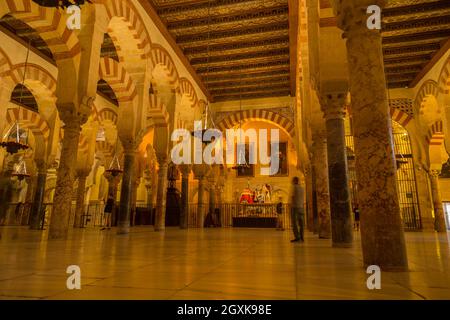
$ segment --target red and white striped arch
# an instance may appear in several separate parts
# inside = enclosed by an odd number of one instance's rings
[[[278,113],[267,110],[245,110],[241,113],[239,112],[233,113],[228,116],[222,120],[218,124],[218,129],[223,131],[234,127],[240,123],[240,120],[245,121],[256,120],[266,120],[274,123],[285,129],[288,134],[293,138],[295,137],[295,127],[293,122],[289,119],[283,116]]]
[[[150,52],[151,44],[151,39],[142,19],[134,6],[131,1],[127,0],[108,0],[103,2],[105,6],[107,14],[110,19],[117,17],[121,18],[129,24],[129,31],[133,33],[133,38],[138,41],[138,47],[144,52],[141,58],[145,59],[147,54]],[[122,58],[119,54],[119,58],[123,61],[123,56]],[[112,39],[117,41],[113,35]]]
[[[150,94],[149,97],[149,108],[148,113],[149,115],[152,119],[155,126],[168,126],[169,120],[169,114],[166,109],[166,107],[158,96],[154,94]]]
[[[176,85],[179,78],[178,72],[174,63],[170,55],[165,48],[157,44],[153,44],[151,49],[150,56],[151,61],[154,67],[158,65],[163,66],[166,71],[166,75],[168,78],[171,85]]]
[[[182,95],[186,95],[192,103],[191,106],[194,107],[196,106],[198,102],[198,98],[195,90],[191,82],[187,79],[183,77],[179,79],[179,83],[180,93]]]
[[[427,134],[426,139],[427,143],[431,146],[432,145],[438,146],[443,144],[445,136],[444,135],[444,128],[442,120],[438,120],[440,121],[437,121],[432,125],[430,127]]]
[[[9,14],[24,22],[37,31],[48,46],[52,53],[56,61],[71,58],[77,55],[81,52],[79,41],[75,33],[66,27],[67,15],[64,11],[53,8],[42,7],[38,5],[31,0],[3,0],[0,9],[0,17]]]
[[[137,93],[134,83],[132,79],[122,64],[108,57],[105,57],[100,60],[99,74],[100,78],[106,81],[110,85],[114,92],[119,102],[129,101],[133,100]]]
[[[24,108],[8,108],[6,115],[6,119],[9,125],[11,125],[17,121],[25,128],[29,129],[35,136],[39,136],[43,138],[45,143],[47,143],[50,133],[50,129],[47,122],[37,113]]]
[[[394,108],[390,108],[390,112],[392,120],[396,122],[402,126],[402,127],[406,128],[406,127],[410,122],[413,118],[412,116],[398,109]]]

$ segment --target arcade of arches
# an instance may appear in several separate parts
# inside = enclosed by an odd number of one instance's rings
[[[432,242],[447,253],[437,253],[444,261],[449,255],[446,233],[450,226],[450,49],[449,0],[386,1],[370,0],[234,0],[210,1],[164,0],[95,0],[81,7],[81,30],[71,30],[65,26],[68,15],[60,9],[41,7],[32,0],[0,1],[0,128],[3,140],[23,138],[29,148],[13,153],[0,149],[0,240],[0,256],[7,252],[19,256],[31,239],[52,245],[52,241],[69,239],[87,247],[87,238],[114,246],[125,238],[145,241],[144,233],[164,248],[158,234],[193,241],[251,241],[251,237],[270,242],[269,247],[279,245],[291,256],[311,244],[330,255],[352,253],[359,256],[357,266],[379,265],[383,271],[406,271],[416,268],[422,256],[410,244]],[[194,120],[219,129],[280,129],[280,171],[272,176],[261,175],[259,164],[235,168],[231,165],[174,164],[171,159],[171,133],[176,129],[194,130]],[[289,244],[291,219],[289,214],[291,181],[296,175],[305,189],[305,244]],[[382,31],[367,29],[365,7],[375,4],[382,6]],[[115,199],[110,230],[103,230],[105,203],[110,195]],[[277,222],[275,204],[282,200],[284,233],[275,230]],[[448,263],[442,262],[447,293],[450,297]],[[354,208],[360,210],[360,230],[354,230]],[[2,285],[3,275],[0,269],[0,295],[15,296]],[[55,254],[68,249],[62,246],[48,249]],[[267,228],[260,232],[241,227]],[[9,263],[5,271],[15,268],[10,258]]]

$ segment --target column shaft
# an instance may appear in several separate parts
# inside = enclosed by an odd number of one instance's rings
[[[76,207],[75,212],[74,227],[80,228],[83,227],[82,222],[82,216],[84,212],[85,204],[85,191],[87,174],[83,173],[78,174],[78,185],[76,193]]]
[[[133,190],[135,175],[135,159],[136,155],[134,150],[130,150],[125,152],[124,157],[124,165],[121,189],[120,200],[118,226],[117,234],[125,234],[129,233],[130,223],[130,214],[132,206],[132,202]]]
[[[197,225],[200,229],[204,227],[205,212],[206,207],[205,202],[204,196],[205,198],[205,177],[199,177],[198,180],[198,190],[197,211]]]
[[[33,204],[31,209],[31,213],[30,228],[36,230],[41,229],[43,220],[44,210],[45,209],[43,204],[44,200],[46,180],[47,176],[46,172],[40,172],[37,177],[36,188],[34,196]]]
[[[64,137],[62,141],[62,148],[59,165],[57,172],[57,178],[53,203],[53,207],[49,230],[49,239],[65,239],[67,236],[71,211],[71,206],[74,178],[74,171],[75,169],[78,150],[78,145],[81,129],[78,121],[70,122],[68,120],[64,129]]]
[[[331,225],[330,208],[329,189],[328,180],[327,157],[326,142],[323,137],[317,137],[313,145],[313,154],[314,160],[313,162],[315,170],[315,184],[318,219],[318,232],[319,238],[326,239],[331,238]]]
[[[327,143],[327,156],[330,198],[331,221],[332,231],[332,240],[333,246],[342,247],[351,247],[353,240],[353,232],[350,196],[348,180],[348,166],[346,154],[345,133],[344,120],[345,112],[344,107],[347,91],[340,93],[327,94],[323,98],[323,107],[326,119]]]
[[[440,172],[438,171],[432,170],[430,174],[430,181],[432,197],[434,210],[435,220],[435,230],[438,232],[446,232],[446,225],[440,190],[439,183],[439,176]]]
[[[159,162],[158,179],[158,184],[156,206],[155,231],[164,231],[165,229],[166,208],[167,190],[167,182],[168,166],[167,159]]]
[[[348,0],[342,0],[339,5],[338,22],[344,31],[344,35],[347,39],[347,47],[350,82],[356,165],[356,172],[358,179],[358,193],[359,207],[361,214],[361,237],[364,265],[377,265],[383,270],[406,270],[408,266],[403,227],[401,219],[398,195],[396,184],[396,168],[393,143],[390,112],[388,102],[382,50],[381,33],[377,30],[369,30],[366,25],[367,18],[366,11],[368,5],[378,4],[382,6],[384,2],[370,0],[357,2]]]
[[[185,229],[189,228],[188,227],[189,204],[188,202],[189,186],[189,175],[184,173],[182,175],[182,181],[181,202],[181,207],[182,205],[181,211],[180,228]]]

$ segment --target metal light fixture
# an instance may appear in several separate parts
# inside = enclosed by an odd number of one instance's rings
[[[39,5],[45,7],[49,7],[60,8],[64,9],[73,5],[80,7],[80,6],[85,4],[86,3],[92,3],[91,0],[34,0],[32,1]]]
[[[9,154],[14,154],[21,150],[25,150],[29,148],[28,141],[28,133],[21,129],[18,120],[9,128],[9,129],[3,139],[0,143],[0,146],[6,149]],[[30,50],[31,40],[28,43],[27,53],[24,68],[22,83],[18,105],[19,111],[19,115],[22,104],[22,101],[27,70]]]
[[[117,135],[116,141],[115,152],[108,169],[104,171],[108,173],[109,173],[114,177],[116,177],[120,175],[123,171],[121,168],[117,153],[118,141],[119,139]]]
[[[17,165],[15,165],[13,173],[12,172],[11,176],[17,177],[19,181],[21,181],[30,176],[27,172],[25,160],[22,158]]]
[[[239,97],[240,99],[240,113],[239,122],[240,138],[239,142],[244,144],[244,148],[237,148],[239,149],[239,153],[237,157],[237,165],[232,167],[233,170],[242,170],[250,168],[250,165],[247,163],[245,155],[245,141],[242,140],[242,72],[240,75]]]

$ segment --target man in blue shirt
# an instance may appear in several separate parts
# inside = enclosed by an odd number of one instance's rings
[[[291,212],[293,232],[295,238],[290,242],[295,242],[304,241],[304,190],[299,183],[299,177],[293,177],[293,183],[291,191],[291,205],[292,207]]]

